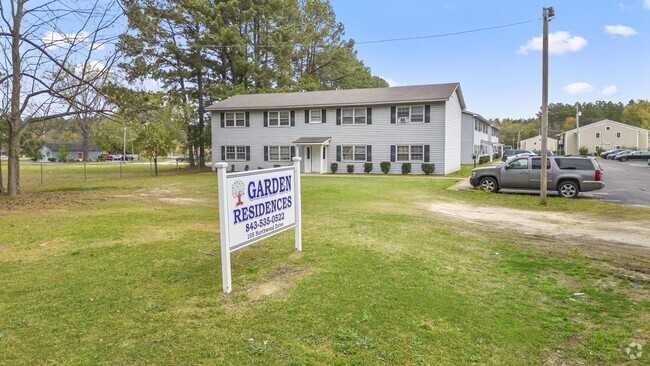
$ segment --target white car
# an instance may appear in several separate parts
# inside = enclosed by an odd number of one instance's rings
[[[527,151],[507,157],[506,163],[514,158],[530,156],[537,156],[537,154],[531,151]]]

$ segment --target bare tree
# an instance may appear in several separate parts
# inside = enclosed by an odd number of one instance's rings
[[[21,137],[30,125],[48,120],[79,115],[91,110],[108,114],[109,110],[96,110],[83,99],[76,97],[92,90],[99,93],[98,84],[109,71],[117,56],[115,52],[102,49],[112,45],[116,38],[116,21],[122,12],[115,0],[95,0],[91,2],[70,0],[48,0],[35,2],[28,0],[3,0],[0,4],[0,44],[3,54],[0,64],[0,116],[6,119],[9,127],[8,150],[8,175],[7,194],[13,196],[20,192],[20,165]],[[101,59],[96,56],[105,54]]]

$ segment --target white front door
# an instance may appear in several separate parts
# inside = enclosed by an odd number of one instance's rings
[[[312,168],[313,154],[312,156],[313,149],[312,151],[312,146],[305,146],[304,149],[304,172],[306,173],[310,173],[313,171]]]

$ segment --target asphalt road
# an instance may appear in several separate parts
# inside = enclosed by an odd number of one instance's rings
[[[580,195],[590,196],[603,201],[650,208],[650,167],[646,161],[634,161],[620,162],[611,160],[597,159],[604,171],[604,175],[603,180],[605,184],[605,188],[599,191],[587,192]]]

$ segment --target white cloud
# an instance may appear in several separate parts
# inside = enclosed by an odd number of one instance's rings
[[[594,90],[593,86],[586,82],[577,82],[567,85],[562,88],[566,93],[572,94],[589,93],[593,91]]]
[[[92,39],[87,31],[82,31],[77,34],[69,33],[57,33],[49,31],[43,35],[41,40],[46,48],[50,49],[57,48],[69,47],[74,44],[75,45],[88,44],[88,47],[90,47],[90,43],[92,43]],[[92,50],[100,50],[105,48],[105,44],[97,42],[92,46]]]
[[[644,0],[644,5],[646,9],[650,9],[650,0]]]
[[[616,94],[618,93],[618,89],[616,85],[611,85],[602,89],[602,94],[607,96]]]
[[[88,61],[85,65],[86,73],[95,72],[100,72],[104,70],[106,66],[101,62],[99,61]],[[79,64],[75,66],[75,72],[81,74],[84,69],[84,64]]]
[[[607,33],[613,35],[619,35],[625,37],[633,36],[638,34],[638,32],[634,29],[632,27],[620,25],[607,25],[604,29],[605,33]]]
[[[622,2],[619,2],[619,9],[626,11],[633,10],[634,8],[635,7],[626,4]]]
[[[549,54],[563,54],[569,52],[577,52],[586,46],[588,42],[585,38],[578,36],[572,36],[569,32],[563,31],[559,31],[549,34]],[[534,37],[528,41],[525,45],[520,46],[518,53],[522,54],[526,54],[530,51],[542,51],[542,36],[538,37]]]
[[[382,76],[378,76],[381,78],[385,80],[389,85],[391,87],[397,86],[401,86],[402,84],[391,78],[386,77]]]

